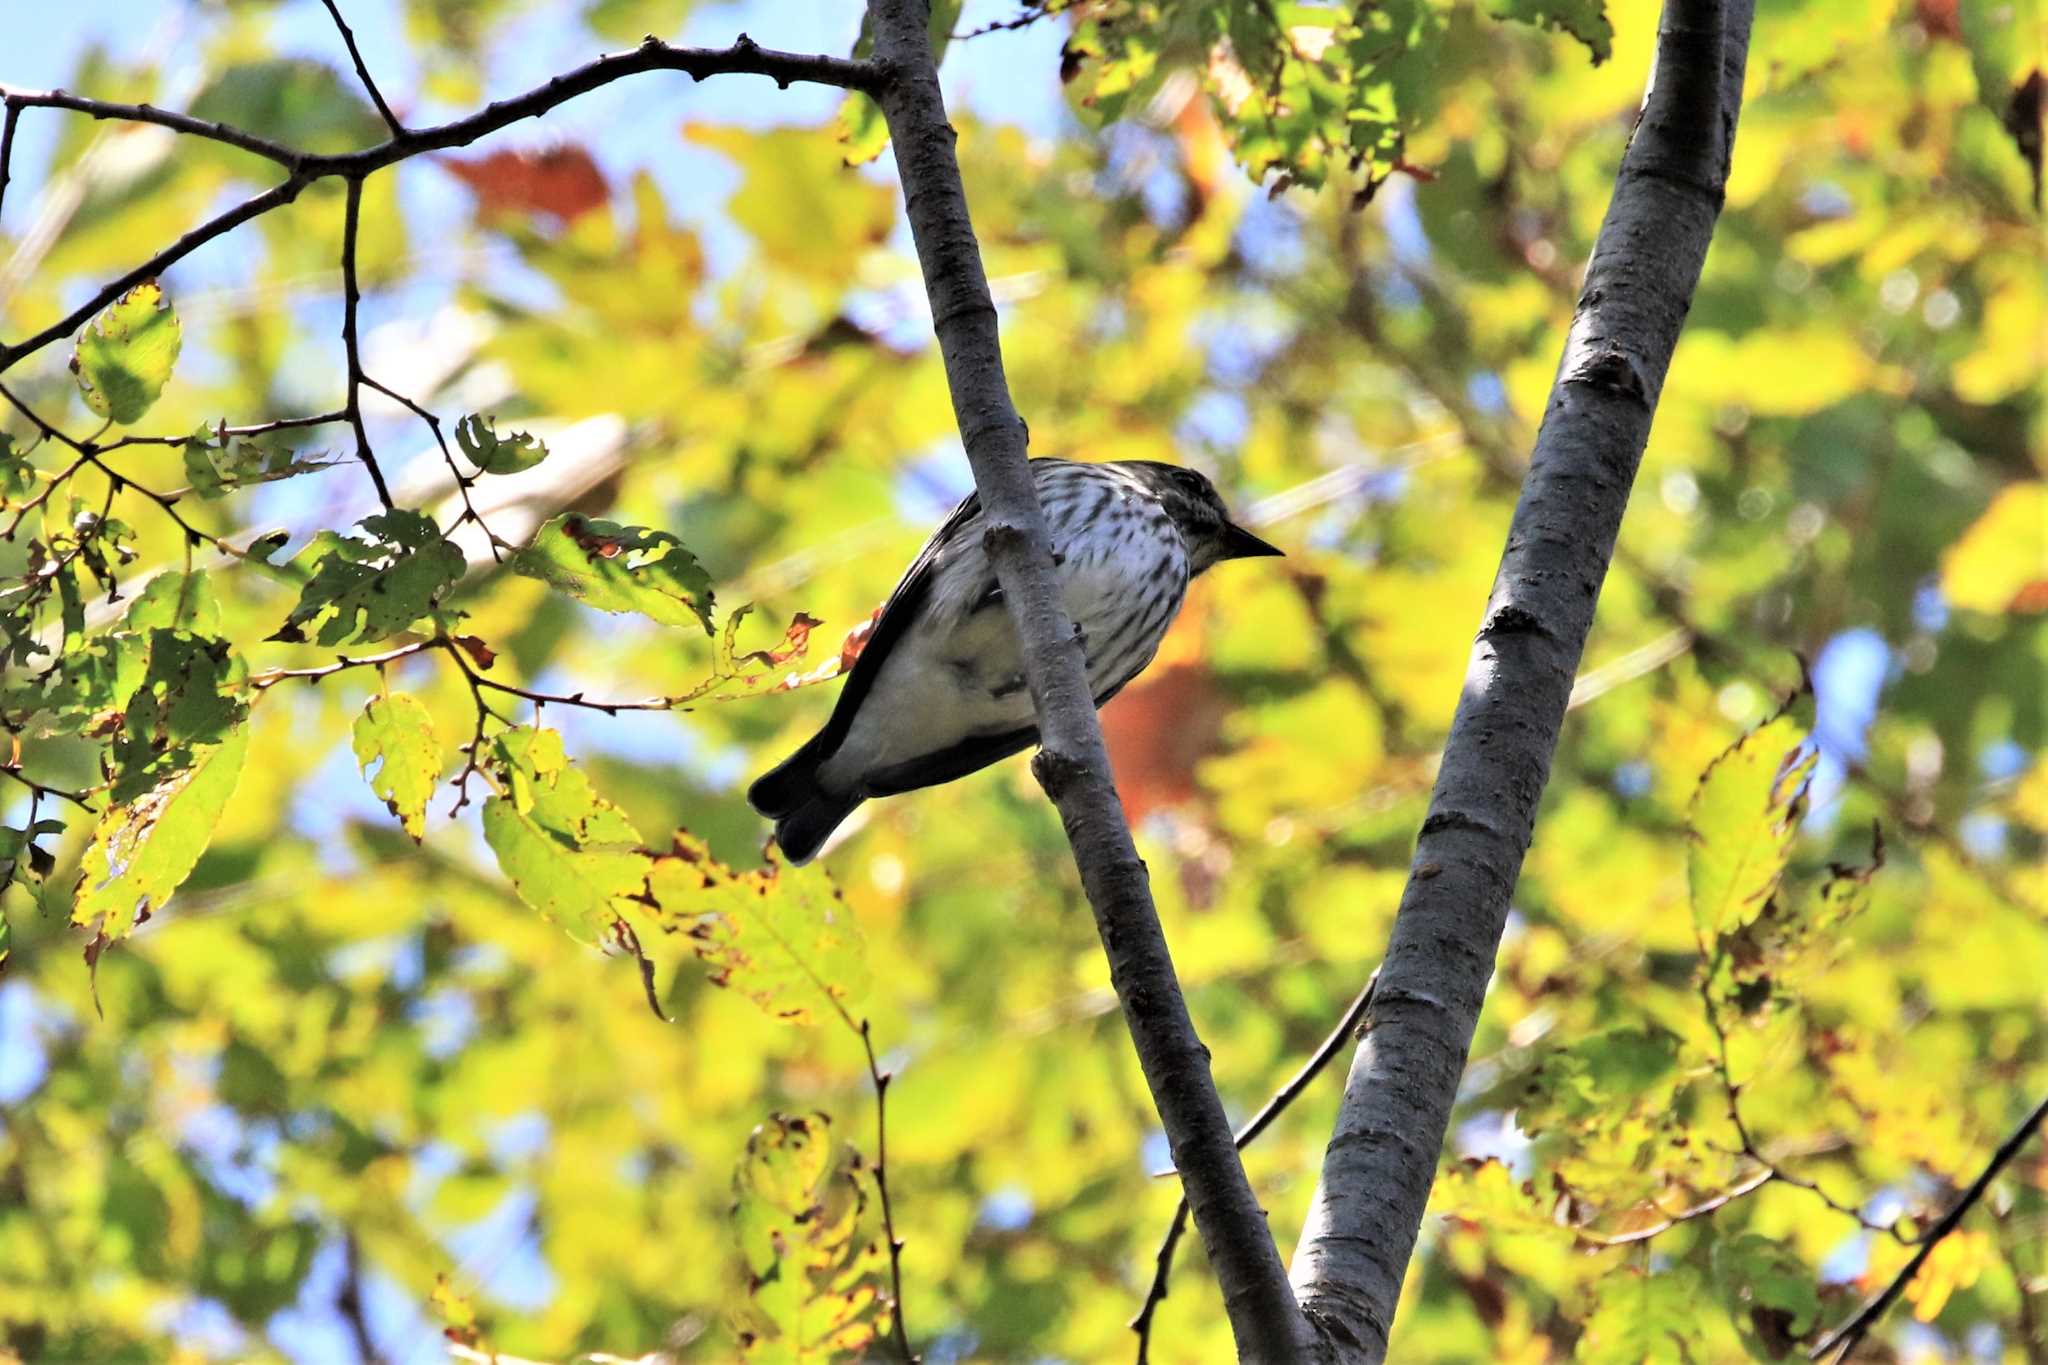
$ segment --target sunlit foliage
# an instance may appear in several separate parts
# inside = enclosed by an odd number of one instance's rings
[[[663,1351],[693,1361],[887,1342],[895,1308],[873,1179],[876,1089],[859,1023],[888,1069],[887,1162],[909,1337],[931,1359],[1121,1359],[1176,1193],[1059,827],[1020,760],[939,791],[867,805],[822,870],[765,867],[743,781],[821,720],[841,651],[966,479],[894,184],[860,104],[645,76],[448,160],[420,158],[364,182],[358,244],[366,369],[440,424],[366,388],[362,416],[398,509],[378,505],[347,423],[233,431],[341,407],[343,189],[331,180],[176,267],[0,380],[67,435],[124,443],[91,460],[0,410],[0,714],[12,735],[0,914],[0,1352],[45,1361],[350,1359],[358,1326],[386,1359]],[[1736,1360],[1806,1347],[1880,1285],[2047,1085],[2047,562],[2037,13],[2025,4],[1783,0],[1760,13],[1728,205],[1664,395],[1512,918],[1392,1347],[1399,1361]],[[1194,463],[1287,555],[1202,581],[1157,662],[1103,716],[1189,1000],[1233,1114],[1251,1113],[1330,1028],[1376,962],[1655,31],[1650,3],[1350,6],[1118,3],[964,7],[947,57],[969,192],[1035,454]],[[30,109],[0,222],[0,341],[30,335],[276,170],[236,147]],[[384,137],[319,7],[203,6],[164,44],[14,48],[7,81],[168,105],[326,152]],[[733,15],[679,0],[409,0],[345,5],[398,108],[447,118],[648,30],[725,42]],[[2048,1349],[2048,1166],[2034,1147],[1935,1256],[1877,1335],[1895,1348],[2017,1361]],[[1312,1088],[1247,1155],[1284,1250],[1300,1228],[1338,1085]],[[1227,1360],[1222,1308],[1195,1247],[1157,1317],[1155,1361]],[[1057,123],[952,84],[959,68],[1066,91]],[[754,5],[745,26],[774,44],[778,6]]]

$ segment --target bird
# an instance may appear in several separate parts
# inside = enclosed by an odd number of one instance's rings
[[[925,544],[879,612],[824,727],[750,786],[747,799],[756,812],[774,822],[776,844],[792,865],[809,863],[832,833],[862,802],[957,780],[1029,747],[1038,740],[1035,707],[1024,682],[1019,644],[984,544],[985,517],[978,492],[962,500]],[[1148,666],[1180,608],[1191,580],[1220,561],[1283,553],[1234,522],[1209,478],[1189,468],[1152,460],[1090,462],[1038,457],[1029,461],[1066,607],[1084,650],[1088,684],[1099,708]]]

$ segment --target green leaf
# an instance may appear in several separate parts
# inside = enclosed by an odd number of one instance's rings
[[[1711,1257],[1713,1280],[1734,1310],[1739,1324],[1745,1322],[1769,1334],[1771,1340],[1779,1342],[1803,1335],[1819,1317],[1821,1306],[1812,1272],[1791,1249],[1779,1241],[1753,1233],[1743,1233],[1715,1241]],[[1763,1314],[1776,1315],[1776,1321],[1764,1321]]]
[[[154,629],[185,629],[200,635],[214,635],[220,630],[221,608],[207,571],[201,570],[185,573],[172,570],[155,575],[140,588],[131,601],[124,619],[124,630],[145,636]]]
[[[145,281],[120,296],[80,333],[70,365],[88,408],[119,425],[133,425],[152,407],[168,380],[181,348],[180,322],[157,284]]]
[[[595,520],[572,513],[556,517],[541,527],[532,545],[518,552],[509,563],[514,572],[538,579],[592,607],[612,613],[638,612],[666,625],[680,625],[695,621],[712,634],[713,593],[709,574],[675,536],[668,533]]]
[[[689,141],[718,150],[741,167],[744,181],[726,206],[731,218],[754,239],[767,263],[800,277],[815,277],[837,284],[844,281],[860,253],[884,245],[896,220],[896,195],[848,167],[834,144],[808,128],[757,130],[692,123],[683,130]]]
[[[2048,481],[2035,480],[2007,484],[1980,517],[1942,554],[1940,586],[1949,603],[1962,610],[1991,613],[2021,610],[2023,603],[2048,603]]]
[[[409,694],[372,697],[352,727],[353,750],[366,780],[416,842],[423,836],[426,807],[445,766],[444,753],[424,704]]]
[[[1777,887],[1787,864],[1817,753],[1806,743],[1806,733],[1787,711],[1781,711],[1719,755],[1706,769],[1689,807],[1689,892],[1695,928],[1710,939],[1735,931],[1755,919]]]
[[[501,791],[485,802],[482,818],[485,838],[521,899],[583,942],[599,943],[618,921],[629,897],[642,893],[652,859],[622,811],[596,794],[585,775],[567,763],[558,732],[520,727],[497,736],[488,766]]]
[[[458,444],[471,463],[485,473],[512,474],[534,467],[547,457],[548,449],[539,439],[524,431],[513,431],[502,437],[497,434],[492,421],[477,414],[470,414],[460,419],[454,429]]]
[[[871,1232],[862,1228],[866,1202],[859,1155],[834,1142],[828,1116],[816,1113],[796,1116],[775,1115],[754,1130],[734,1179],[734,1226],[748,1276],[748,1299],[741,1312],[739,1338],[743,1356],[793,1365],[857,1358],[889,1327],[889,1303],[882,1287],[883,1251]]]
[[[1663,1273],[1649,1274],[1635,1268],[1620,1269],[1603,1277],[1597,1284],[1596,1308],[1586,1321],[1573,1358],[1582,1365],[1696,1365],[1688,1344],[1698,1337],[1699,1287],[1693,1274],[1675,1266]]]
[[[273,640],[304,641],[307,627],[317,624],[317,643],[324,646],[378,641],[406,628],[435,609],[442,592],[461,578],[466,566],[462,551],[442,537],[434,522],[417,511],[399,509],[367,517],[360,525],[371,534],[369,539],[322,532],[293,561],[309,568],[311,576],[298,602]]]
[[[40,838],[53,834],[61,835],[65,827],[61,820],[42,819],[25,828],[0,827],[0,892],[15,882],[37,891],[54,866],[54,857],[37,843]],[[0,923],[0,943],[4,943],[5,925]],[[0,961],[4,961],[4,948],[0,948]]]
[[[19,450],[12,434],[0,432],[0,502],[12,503],[26,498],[36,487],[35,467],[26,454]]]
[[[586,0],[583,13],[584,23],[594,34],[608,42],[623,44],[637,42],[645,35],[673,35],[684,21],[695,0]]]
[[[1606,13],[1604,0],[1495,0],[1493,11],[1497,18],[1522,22],[1568,34],[1582,43],[1588,49],[1594,66],[1603,63],[1612,55],[1613,27]]]
[[[356,81],[327,64],[299,57],[267,57],[238,62],[219,73],[195,95],[189,111],[195,117],[259,130],[266,136],[314,153],[343,153],[381,141],[389,134],[380,118],[357,91]],[[252,159],[252,154],[225,148],[220,154],[242,164]]]
[[[84,856],[72,911],[72,923],[93,932],[95,947],[121,939],[164,904],[195,867],[235,789],[245,755],[249,731],[238,726],[192,766],[178,771],[131,802],[110,804],[101,817]]]
[[[847,1012],[867,989],[865,947],[843,895],[818,865],[787,869],[777,864],[741,873],[713,858],[704,842],[678,830],[671,851],[654,859],[647,877],[645,903],[634,908],[633,917],[652,916],[658,932],[640,936],[644,942],[667,942],[680,927],[696,955],[711,967],[713,983],[743,992],[774,1018],[807,1026],[823,1015]]]
[[[182,445],[186,477],[194,492],[204,499],[215,500],[238,488],[332,468],[340,461],[313,457],[300,458],[292,448],[276,439],[218,439],[210,428],[202,428]]]
[[[246,672],[226,641],[161,627],[148,634],[148,662],[142,681],[127,702],[120,731],[113,742],[111,757],[113,780],[110,799],[116,803],[130,803],[199,760],[207,748],[218,744],[247,717],[248,702],[231,689]]]

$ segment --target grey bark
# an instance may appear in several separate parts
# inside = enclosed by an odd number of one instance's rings
[[[1187,1195],[1222,1291],[1241,1359],[1264,1364],[1302,1359],[1311,1341],[1263,1213],[1242,1170],[1230,1126],[1181,994],[1148,885],[1114,785],[1083,663],[1053,568],[1041,510],[1027,466],[1027,432],[1007,389],[994,308],[970,218],[928,36],[926,0],[871,0],[869,14],[880,81],[873,89],[888,126],[959,427],[989,527],[986,544],[1022,645],[1025,678],[1036,707],[1043,743],[1032,769],[1061,814],[1108,959],[1111,977]]]
[[[1328,1359],[1377,1365],[1384,1357],[1395,1305],[1424,1213],[1444,1136],[1581,655],[1670,360],[1719,214],[1741,96],[1754,0],[1667,0],[1650,87],[1596,245],[1470,664],[1379,981],[1293,1267],[1293,1282]]]

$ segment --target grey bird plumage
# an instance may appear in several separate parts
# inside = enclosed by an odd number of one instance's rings
[[[1039,738],[1014,629],[984,549],[979,498],[971,494],[932,535],[884,606],[825,726],[791,756],[752,784],[747,797],[756,811],[774,820],[778,843],[791,862],[805,863],[861,801],[952,781],[1028,747]],[[1154,461],[1085,463],[1042,458],[1031,463],[1068,612],[1084,645],[1088,681],[1099,707],[1149,664],[1195,576],[1224,559],[1281,553],[1233,523],[1210,482],[1196,471]]]

